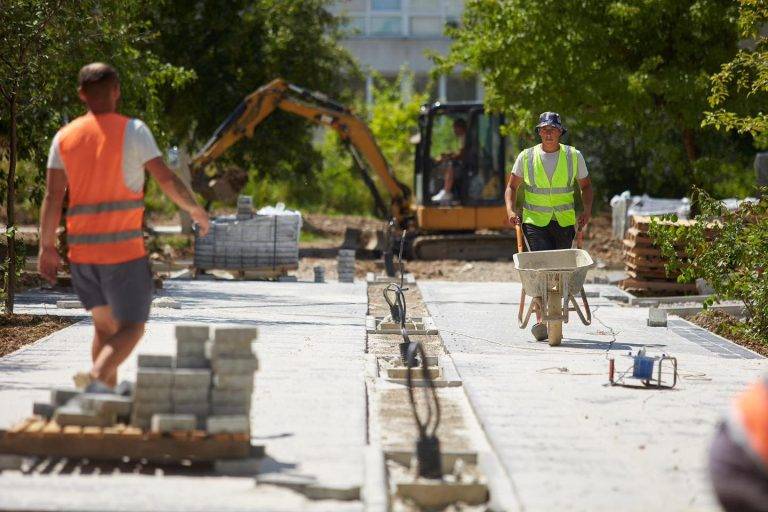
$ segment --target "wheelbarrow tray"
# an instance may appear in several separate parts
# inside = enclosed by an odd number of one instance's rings
[[[588,272],[595,264],[588,252],[581,249],[558,250],[523,252],[514,254],[513,259],[515,267],[518,271],[523,289],[527,295],[534,297],[541,297],[546,295],[545,291],[547,284],[547,276],[556,273],[561,275],[569,293],[578,293],[582,288]]]

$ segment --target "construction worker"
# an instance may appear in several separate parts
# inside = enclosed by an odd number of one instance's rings
[[[443,187],[438,193],[431,197],[431,201],[443,204],[449,204],[453,199],[453,189],[457,175],[462,167],[467,152],[466,143],[467,122],[462,118],[456,118],[453,122],[452,126],[454,134],[461,144],[461,148],[457,152],[445,153],[436,161],[435,165],[443,169],[443,176],[444,178]]]
[[[541,140],[541,144],[522,150],[516,160],[505,191],[505,199],[509,223],[514,225],[522,223],[522,229],[531,251],[570,249],[576,232],[574,226],[577,222],[580,230],[590,222],[593,197],[593,191],[586,164],[581,152],[572,147],[560,143],[560,139],[567,131],[556,112],[543,112],[535,129]],[[537,322],[532,328],[533,335],[539,342],[547,339],[547,325],[541,322],[541,314],[537,310]],[[578,182],[581,191],[583,210],[577,220],[573,198],[574,181]],[[525,183],[522,218],[516,213],[515,206],[518,188]]]
[[[730,412],[725,421],[720,424],[710,451],[710,476],[716,494],[723,508],[728,512],[768,512],[768,376],[753,384],[734,401]]]
[[[188,188],[164,163],[150,130],[143,122],[120,115],[116,111],[121,92],[118,74],[110,65],[93,62],[83,67],[78,75],[78,95],[89,111],[59,130],[52,141],[47,167],[46,191],[41,211],[40,244],[38,267],[41,276],[54,284],[60,260],[56,247],[56,231],[60,221],[64,196],[68,190],[69,204],[66,221],[72,282],[79,299],[92,316],[95,329],[91,353],[93,364],[88,373],[80,373],[75,376],[76,385],[89,391],[109,392],[116,384],[118,366],[128,357],[142,336],[149,313],[153,289],[151,271],[143,239],[142,222],[144,207],[144,169],[154,177],[165,194],[192,217],[204,235],[209,229],[209,219]]]

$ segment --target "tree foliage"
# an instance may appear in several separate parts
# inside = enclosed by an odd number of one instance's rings
[[[768,278],[765,274],[768,265],[768,193],[756,203],[744,203],[735,211],[728,211],[723,204],[699,189],[693,197],[701,213],[692,225],[679,225],[652,218],[650,232],[655,244],[659,246],[663,255],[669,262],[666,266],[669,271],[681,271],[677,281],[690,282],[697,278],[703,278],[713,287],[715,294],[707,305],[723,299],[736,299],[744,301],[748,314],[747,323],[753,334],[768,344]]]
[[[739,30],[746,43],[733,59],[722,66],[719,72],[712,77],[712,86],[708,104],[716,110],[707,112],[703,124],[753,135],[763,147],[768,147],[768,113],[764,110],[768,102],[768,28],[768,3],[762,0],[740,0],[739,17]]]
[[[564,2],[557,0],[474,0],[467,2],[462,28],[450,31],[455,41],[447,58],[436,60],[443,70],[459,65],[484,77],[487,105],[508,115],[511,133],[531,136],[537,113],[549,110],[563,114],[571,133],[569,141],[583,150],[591,165],[613,192],[623,190],[622,183],[635,184],[654,195],[686,193],[689,183],[708,185],[723,163],[736,164],[741,172],[747,169],[751,141],[717,134],[701,128],[702,112],[706,109],[710,75],[735,54],[738,37],[736,23],[737,8],[731,0],[648,0],[641,2],[595,0]]]
[[[339,32],[338,20],[327,11],[328,0],[303,0],[299,1],[265,0],[200,1],[166,0],[150,10],[151,27],[159,36],[150,47],[163,59],[195,72],[198,79],[181,91],[169,91],[163,97],[166,119],[175,139],[193,152],[201,147],[227,115],[251,92],[278,77],[300,86],[319,91],[341,100],[347,77],[355,75],[356,69],[350,57],[336,42]],[[312,126],[303,119],[276,111],[263,125],[259,126],[253,139],[240,143],[223,157],[255,171],[257,175],[302,179],[319,169],[319,155],[312,147]]]
[[[111,62],[121,71],[124,101],[123,112],[146,119],[151,125],[159,126],[158,89],[167,84],[172,87],[178,86],[191,77],[190,73],[159,61],[156,56],[142,47],[146,39],[146,23],[142,21],[142,4],[137,1],[109,1],[89,0],[60,2],[35,0],[4,0],[0,5],[0,135],[0,168],[3,172],[2,191],[6,209],[8,248],[4,270],[5,276],[6,312],[13,312],[13,284],[18,266],[14,252],[16,188],[23,188],[24,194],[39,203],[44,185],[45,162],[51,138],[62,123],[86,111],[77,98],[76,77],[78,69],[85,63],[99,60]],[[38,172],[22,182],[16,174],[17,163],[22,159],[36,163]]]

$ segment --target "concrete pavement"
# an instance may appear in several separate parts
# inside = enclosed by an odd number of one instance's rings
[[[734,394],[767,369],[766,360],[727,341],[716,345],[691,324],[652,329],[646,326],[647,309],[626,308],[600,297],[589,300],[597,317],[591,326],[583,326],[576,317],[564,327],[564,341],[560,348],[534,342],[529,332],[517,328],[517,307],[520,295],[520,283],[470,283],[420,282],[421,291],[459,373],[471,402],[516,491],[520,511],[572,510],[718,510],[706,476],[706,453],[716,422]],[[607,349],[617,357],[617,369],[623,370],[619,354],[645,346],[650,354],[668,353],[678,357],[681,379],[675,391],[639,390],[607,386]],[[611,327],[617,335],[611,346]]]
[[[120,377],[134,380],[138,353],[172,354],[175,349],[173,325],[179,322],[252,325],[259,326],[259,340],[252,345],[260,361],[252,407],[252,443],[265,445],[267,454],[257,477],[274,482],[311,481],[316,493],[327,493],[348,499],[357,496],[365,478],[366,408],[364,373],[366,290],[365,283],[337,284],[205,281],[167,282],[162,294],[180,301],[182,309],[153,309],[144,339],[136,352],[121,369]],[[14,472],[0,473],[0,508],[44,510],[229,510],[342,511],[363,509],[361,499],[311,501],[299,493],[271,484],[256,484],[254,478],[137,474],[129,469],[113,469],[110,475],[84,474],[70,468],[64,476],[53,468],[33,477]],[[49,387],[70,385],[73,372],[88,368],[91,326],[86,320],[58,332],[0,360],[0,427],[6,427],[31,413],[32,401],[47,399]],[[22,296],[17,312],[83,314],[81,310],[56,310],[54,301],[69,297],[33,293]]]

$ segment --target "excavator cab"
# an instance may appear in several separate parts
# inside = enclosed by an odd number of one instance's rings
[[[485,113],[482,103],[435,103],[422,105],[418,123],[419,131],[414,171],[416,216],[420,230],[428,232],[494,230],[507,229],[504,198],[505,176],[505,139],[499,131],[504,120],[501,115]]]

